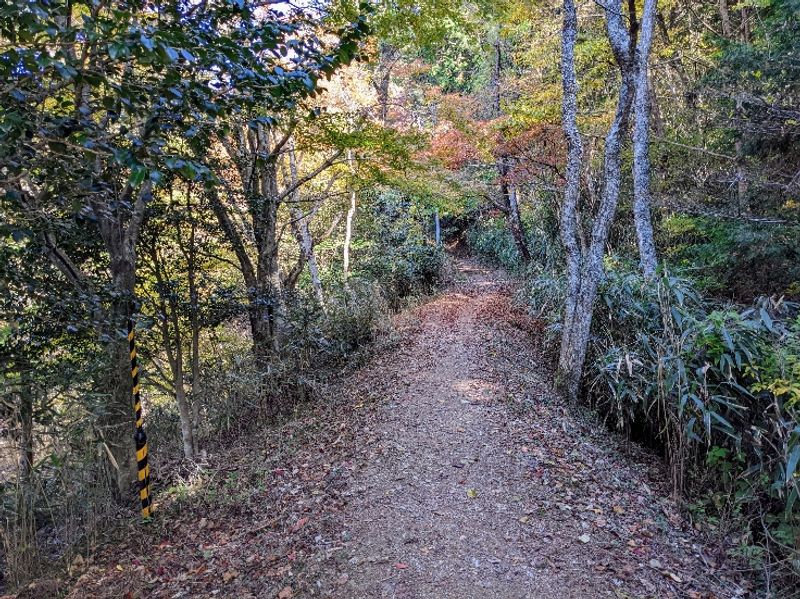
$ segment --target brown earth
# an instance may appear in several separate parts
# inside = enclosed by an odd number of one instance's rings
[[[540,352],[541,327],[512,306],[512,285],[499,274],[460,259],[456,281],[443,295],[396,318],[394,331],[365,366],[342,377],[327,390],[330,401],[215,458],[183,499],[165,500],[156,521],[144,532],[134,524],[90,560],[74,565],[69,597],[302,597],[440,599],[456,598],[733,597],[748,594],[724,562],[721,548],[709,546],[684,518],[670,495],[663,464],[644,450],[631,446],[555,394]]]

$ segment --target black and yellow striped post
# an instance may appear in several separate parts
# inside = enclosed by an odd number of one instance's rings
[[[135,443],[138,472],[139,490],[143,518],[148,519],[151,514],[150,477],[150,468],[148,462],[148,453],[147,438],[144,427],[140,394],[140,388],[135,341],[134,323],[132,318],[128,321],[128,336],[133,387],[133,395],[136,424]]]

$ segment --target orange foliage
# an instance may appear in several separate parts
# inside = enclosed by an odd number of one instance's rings
[[[499,134],[494,151],[495,158],[508,158],[511,165],[511,169],[507,177],[510,183],[524,183],[545,177],[550,178],[555,176],[557,183],[562,181],[561,167],[564,163],[566,154],[566,145],[562,130],[558,126],[546,124],[538,124],[528,129],[510,136]]]
[[[434,133],[429,148],[424,152],[422,157],[436,160],[442,163],[448,170],[459,170],[471,162],[479,160],[479,151],[472,138],[466,133],[460,130],[447,126]]]

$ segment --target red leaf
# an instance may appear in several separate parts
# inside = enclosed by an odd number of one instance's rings
[[[292,532],[296,532],[301,529],[304,525],[308,523],[309,519],[308,517],[300,518],[297,522],[291,529]]]

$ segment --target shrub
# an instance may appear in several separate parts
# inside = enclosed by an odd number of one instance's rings
[[[784,294],[799,298],[798,285],[800,281],[800,256],[797,243],[797,227],[772,224],[760,225],[753,223],[727,221],[684,215],[672,215],[661,222],[659,229],[659,245],[664,248],[664,255],[671,264],[684,270],[690,269],[702,290],[719,297],[732,297],[742,301],[749,301],[761,294]],[[769,268],[763,268],[763,264],[769,264]]]
[[[800,529],[798,494],[800,479],[800,324],[796,305],[777,299],[761,298],[749,307],[721,306],[705,299],[690,280],[665,273],[655,281],[646,281],[628,266],[608,259],[606,278],[601,286],[594,317],[584,381],[587,402],[612,426],[663,451],[670,468],[675,488],[694,498],[694,511],[722,531],[743,530],[735,551],[752,559],[759,567],[771,560],[795,575],[800,574],[797,540]],[[541,269],[530,274],[519,292],[534,312],[548,321],[548,340],[554,350],[560,328],[564,288],[563,276]]]
[[[357,275],[366,279],[374,280],[383,287],[389,306],[394,310],[399,309],[403,304],[404,299],[410,296],[432,293],[442,282],[445,259],[444,251],[434,246],[417,243],[406,243],[399,246],[378,248],[374,246],[361,258]]]
[[[477,220],[467,231],[467,242],[474,253],[512,272],[521,272],[528,268],[536,272],[555,269],[561,262],[562,251],[558,241],[541,228],[541,220],[548,216],[544,214],[537,214],[544,209],[525,215],[523,219],[527,246],[531,254],[532,262],[525,266],[513,238],[507,227],[505,217],[489,217]]]
[[[512,237],[505,225],[505,219],[501,217],[494,217],[477,221],[467,232],[467,242],[471,249],[480,256],[489,260],[510,271],[517,272],[524,270],[521,257]]]

